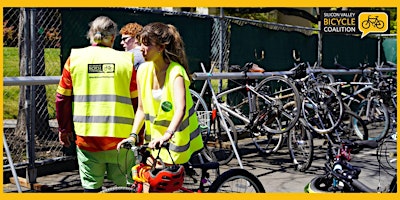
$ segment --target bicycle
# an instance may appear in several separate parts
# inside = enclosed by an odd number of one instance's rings
[[[381,29],[384,27],[384,24],[383,20],[379,20],[378,17],[379,16],[371,17],[371,15],[369,15],[367,20],[365,20],[362,22],[362,26],[364,29],[368,29],[371,25],[376,28]]]
[[[330,146],[327,153],[328,157],[327,161],[325,164],[325,174],[316,176],[305,186],[304,191],[308,193],[342,192],[397,192],[397,173],[394,174],[392,180],[391,178],[390,184],[386,187],[375,189],[369,187],[360,181],[358,178],[361,172],[361,168],[351,165],[349,161],[351,160],[351,153],[353,149],[366,148],[378,148],[378,142],[374,140],[351,141],[347,140],[342,140],[338,146],[337,145],[338,151],[335,153],[334,146]]]
[[[382,74],[378,72],[377,68],[371,68],[366,65],[361,65],[359,69],[363,70],[367,69],[371,70],[370,76],[363,72],[361,76],[356,76],[362,78],[362,82],[355,81],[351,82],[338,81],[330,84],[332,86],[338,89],[339,93],[346,105],[354,110],[356,114],[360,116],[370,130],[375,129],[369,133],[368,140],[380,140],[386,136],[390,127],[390,114],[387,106],[390,101],[395,102],[392,98],[397,97],[394,92],[392,93],[388,83],[393,83],[393,79],[389,77],[383,78]],[[358,134],[359,138],[362,139],[366,136]],[[361,133],[361,131],[357,131],[358,126],[355,126],[356,132]],[[335,64],[343,68],[347,68],[339,64]],[[352,90],[346,90],[346,88],[350,88]]]
[[[271,76],[264,79],[259,83],[251,82],[247,74],[254,67],[253,63],[246,63],[243,67],[237,66],[230,66],[241,72],[233,72],[236,74],[242,74],[244,83],[236,82],[237,86],[228,89],[216,94],[210,82],[210,78],[207,78],[202,90],[200,96],[204,95],[205,86],[209,86],[211,91],[213,108],[210,134],[205,137],[222,136],[218,138],[224,138],[221,134],[233,133],[230,137],[232,138],[231,145],[237,146],[237,130],[231,118],[235,118],[241,120],[244,124],[241,131],[249,134],[260,153],[268,154],[274,151],[280,144],[276,145],[274,149],[270,149],[274,135],[279,135],[280,139],[277,141],[282,141],[282,134],[289,131],[296,123],[300,114],[300,108],[299,94],[295,86],[289,80],[282,76]],[[222,99],[229,94],[237,94],[239,91],[245,91],[247,96],[242,99],[236,104],[230,104]],[[230,161],[233,157],[235,153],[232,149],[226,148],[224,153],[225,155],[222,159],[218,159],[220,163],[224,164]],[[212,77],[212,70],[210,70],[209,77]],[[205,71],[204,66],[202,65],[204,73]],[[292,105],[289,107],[284,105]],[[225,127],[224,122],[227,124]]]
[[[331,132],[339,125],[344,111],[344,107],[342,101],[335,88],[331,87],[327,81],[331,82],[329,76],[324,76],[320,73],[314,73],[310,70],[321,68],[316,66],[316,62],[312,67],[308,62],[301,61],[298,51],[293,50],[293,57],[295,61],[294,66],[291,70],[295,73],[290,77],[296,85],[301,94],[302,104],[301,109],[302,117],[309,128],[311,128],[315,133],[324,134]]]
[[[219,169],[219,164],[216,162],[204,162],[192,163],[193,159],[184,165],[173,164],[172,166],[166,168],[162,160],[157,157],[156,156],[154,164],[147,165],[147,161],[150,155],[146,144],[137,147],[129,143],[125,143],[121,147],[131,149],[140,161],[137,165],[132,168],[132,175],[135,182],[130,186],[124,187],[118,186],[105,189],[99,193],[125,193],[162,192],[181,192],[185,193],[222,192],[244,192],[248,193],[253,192],[265,192],[265,190],[258,178],[246,170],[242,169],[230,169],[219,175],[212,181],[209,179],[210,175],[208,172],[210,170]],[[201,174],[198,180],[192,181],[188,184],[186,180],[193,180],[195,172],[194,169],[200,169]],[[154,179],[162,175],[163,178],[161,183],[154,182],[146,180],[146,177],[155,177]],[[169,143],[163,143],[161,148],[165,148],[169,153]],[[156,163],[164,167],[160,169],[156,168]],[[149,175],[145,176],[147,170]],[[193,183],[198,184],[198,186],[194,186]],[[201,155],[198,152],[195,156]]]

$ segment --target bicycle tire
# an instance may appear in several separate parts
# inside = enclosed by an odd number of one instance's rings
[[[381,29],[384,27],[384,23],[383,20],[377,20],[377,22],[375,24],[376,28]]]
[[[331,184],[332,180],[323,175],[321,175],[314,177],[306,186],[304,190],[305,190],[306,193],[330,193],[329,188]]]
[[[362,22],[362,26],[364,29],[368,29],[370,26],[371,22],[367,20],[366,20]]]
[[[119,186],[115,186],[117,187],[111,187],[103,190],[99,193],[136,193],[136,189],[129,187]]]
[[[299,119],[299,122],[291,130],[288,135],[288,145],[291,158],[295,166],[295,170],[302,172],[306,171],[311,166],[313,159],[314,150],[313,149],[313,139],[311,131],[307,129],[305,123],[304,125],[303,119]]]
[[[239,168],[233,168],[235,169],[230,169],[221,174],[212,184],[207,192],[212,193],[218,193],[222,192],[229,193],[253,193],[251,192],[260,193],[265,193],[265,190],[262,184],[258,178],[247,170]]]
[[[385,138],[389,130],[390,121],[389,117],[389,113],[387,108],[383,103],[379,101],[379,99],[374,98],[370,100],[363,100],[360,104],[356,112],[357,115],[359,115],[367,126],[368,132],[368,139],[371,140],[375,140],[380,141],[384,138]],[[368,114],[371,117],[367,117],[367,111],[368,105],[371,109]],[[372,103],[369,105],[367,104]]]
[[[210,131],[206,138],[203,141],[207,147],[217,160],[219,164],[224,165],[228,163],[232,160],[235,155],[235,153],[232,147],[232,144],[226,131],[222,126],[222,118],[220,113],[217,113],[215,118],[212,121],[210,125]],[[232,139],[237,150],[238,150],[238,140],[237,131],[235,125],[229,117],[225,114],[223,114],[223,118],[224,118],[230,132]]]
[[[273,153],[275,153],[280,149],[283,144],[284,136],[283,138],[283,133],[281,134],[263,133],[259,134],[251,133],[252,140],[258,151],[263,155],[269,155]]]
[[[263,121],[263,125],[267,132],[277,134],[288,132],[296,123],[300,117],[301,107],[301,101],[299,93],[297,88],[291,80],[282,76],[271,76],[262,80],[257,86],[255,90],[264,96],[263,98],[256,96],[255,103],[256,110],[264,112],[266,117]],[[291,102],[296,102],[289,108],[285,108],[283,106]]]
[[[368,129],[366,125],[360,116],[355,113],[348,108],[348,109],[345,110],[343,117],[342,122],[337,129],[338,130],[342,130],[344,138],[348,139],[349,140],[368,140]]]
[[[332,132],[336,127],[340,124],[344,110],[344,106],[342,102],[342,98],[338,95],[337,91],[333,87],[326,85],[315,85],[307,90],[303,98],[302,107],[301,111],[305,121],[309,128],[316,132],[320,134],[324,134]]]
[[[246,118],[249,118],[250,113],[249,102],[246,89],[244,87],[243,89],[227,94],[226,100],[225,104],[229,105],[229,108],[242,115],[246,116]],[[241,125],[245,124],[241,119],[231,115],[230,118],[236,125]]]
[[[200,94],[195,91],[191,89],[190,88],[190,93],[192,97],[194,105],[195,110],[198,118],[199,125],[203,139],[206,137],[210,130],[210,117],[211,113],[209,110],[205,101],[201,96]]]
[[[397,157],[397,140],[395,140],[390,137],[387,137],[380,141],[380,142],[376,152],[378,162],[380,167],[388,174],[393,176],[397,174],[397,161],[396,163]]]

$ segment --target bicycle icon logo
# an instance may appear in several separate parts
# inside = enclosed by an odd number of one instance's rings
[[[371,17],[371,15],[369,15],[367,20],[364,20],[362,23],[362,27],[365,29],[369,29],[371,25],[376,28],[381,29],[385,26],[385,24],[383,20],[378,19],[379,16]]]
[[[361,12],[358,17],[358,28],[361,33],[362,33],[361,38],[362,38],[369,34],[370,33],[384,33],[388,31],[389,29],[389,17],[387,13],[385,12]]]

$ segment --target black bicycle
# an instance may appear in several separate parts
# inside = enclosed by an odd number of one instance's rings
[[[350,153],[352,149],[369,148],[375,148],[379,146],[377,141],[373,140],[352,141],[348,140],[343,140],[339,146],[339,150],[336,154],[332,154],[333,148],[328,148],[328,153],[330,158],[325,164],[325,175],[320,175],[314,178],[306,185],[305,190],[306,193],[325,193],[329,192],[334,193],[342,192],[340,193],[363,192],[386,192],[388,193],[397,192],[397,173],[393,174],[390,184],[385,187],[378,189],[374,189],[369,187],[358,179],[361,172],[361,168],[353,165],[349,162],[351,158]],[[329,161],[333,158],[334,162]]]

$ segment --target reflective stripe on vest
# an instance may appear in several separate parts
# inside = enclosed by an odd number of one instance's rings
[[[133,55],[128,52],[121,52],[105,47],[87,47],[80,49],[72,49],[70,57],[71,61],[71,74],[73,89],[73,118],[75,131],[77,135],[84,136],[93,136],[110,137],[125,138],[129,136],[133,123],[134,113],[129,90],[132,76],[133,64]]]
[[[161,102],[168,102],[172,104],[171,110],[162,110],[160,102],[154,101],[152,95],[146,95],[146,91],[152,91],[152,84],[154,64],[151,62],[147,62],[145,66],[139,68],[138,73],[138,78],[141,89],[141,95],[143,104],[143,110],[145,114],[145,138],[146,142],[150,141],[153,139],[163,136],[173,118],[175,106],[173,105],[174,101],[173,95],[174,95],[173,79],[178,76],[182,76],[185,80],[186,94],[186,109],[185,114],[179,127],[170,141],[170,151],[175,163],[179,164],[188,162],[192,153],[199,150],[203,147],[203,143],[198,124],[198,119],[193,105],[193,101],[189,92],[189,86],[190,82],[183,67],[176,62],[172,62],[168,68],[166,74],[163,92]],[[171,159],[168,153],[165,149],[161,149],[160,158],[167,163],[172,163]],[[158,150],[152,152],[153,156],[157,156]]]

